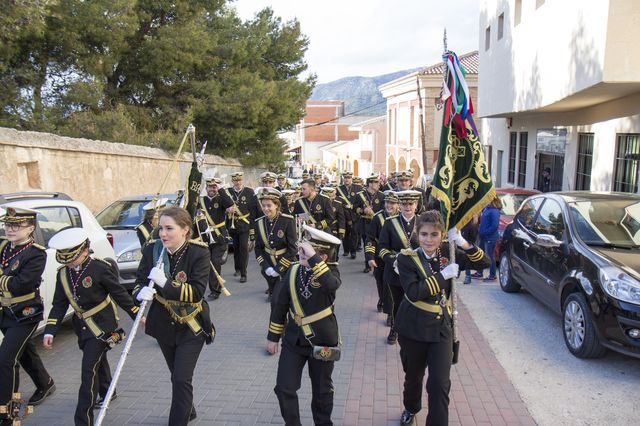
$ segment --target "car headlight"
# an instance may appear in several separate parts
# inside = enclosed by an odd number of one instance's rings
[[[640,282],[639,282],[620,269],[612,266],[607,266],[600,269],[600,279],[604,291],[612,297],[617,299],[623,301],[640,305]]]
[[[123,253],[118,257],[117,261],[120,262],[129,262],[140,261],[142,257],[142,253],[140,248],[135,248],[137,249],[130,250]]]

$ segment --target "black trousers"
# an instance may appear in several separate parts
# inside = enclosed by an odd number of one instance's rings
[[[193,389],[192,380],[196,364],[204,344],[204,337],[203,333],[197,336],[190,332],[190,330],[185,330],[184,333],[190,333],[191,335],[180,340],[178,344],[171,345],[158,342],[168,367],[171,373],[172,391],[172,396],[169,420],[168,425],[175,426],[187,425],[193,407]]]
[[[404,296],[404,292],[403,288],[399,285],[387,284],[389,300],[388,304],[389,310],[392,315],[393,320],[395,323],[395,318],[397,314],[399,306]]]
[[[222,260],[225,252],[227,248],[227,242],[225,238],[224,241],[225,242],[209,245],[210,256],[211,258],[211,262],[216,271],[221,275]],[[211,293],[214,294],[220,295],[221,289],[220,283],[212,269],[209,275],[209,288]]]
[[[278,367],[276,385],[274,390],[278,398],[281,414],[286,426],[301,426],[297,392],[300,388],[302,372],[306,363],[308,363],[308,370],[312,388],[312,396],[311,409],[315,425],[332,425],[331,416],[333,405],[334,390],[331,377],[335,362],[317,360],[312,357],[312,348],[292,345],[285,341],[282,346]]]
[[[426,386],[428,397],[428,412],[426,420],[426,424],[430,426],[446,426],[448,422],[449,393],[451,386],[450,374],[452,358],[452,342],[451,338],[438,342],[420,342],[405,337],[400,334],[398,340],[400,347],[400,355],[405,375],[403,394],[404,408],[414,414],[421,410],[422,390],[423,378],[427,367],[429,371]]]
[[[264,277],[268,285],[268,293],[269,295],[273,295],[273,291],[275,287],[276,284],[280,281],[281,277],[272,277],[265,274],[264,271],[261,271],[262,276]]]
[[[351,221],[351,225],[345,223],[345,235],[343,239],[343,249],[344,253],[355,253],[357,245],[357,227],[358,223],[353,212],[345,210],[345,219],[347,222]]]
[[[46,387],[49,381],[50,377],[43,365],[41,360],[35,349],[35,346],[31,338],[39,323],[30,323],[32,324],[19,325],[1,328],[3,335],[3,339],[0,345],[0,404],[5,405],[10,401],[13,392],[18,392],[20,383],[19,378],[20,364],[22,366],[33,381],[36,387],[41,389]],[[0,415],[0,419],[5,418],[4,415]]]
[[[390,312],[384,311],[385,301],[385,295],[383,283],[384,283],[383,277],[384,275],[384,261],[381,259],[376,257],[375,260],[377,265],[373,273],[376,285],[377,292],[379,300],[383,302],[383,310],[386,314]]]
[[[248,230],[244,231],[235,230],[230,232],[233,241],[234,257],[234,263],[235,271],[240,273],[242,277],[247,275],[248,255],[248,248],[249,234]]]
[[[94,421],[94,406],[98,395],[106,396],[107,391],[111,381],[111,373],[107,358],[108,345],[104,342],[95,338],[90,338],[78,343],[83,353],[81,365],[81,382],[78,394],[78,400],[74,420],[76,426],[81,425],[92,425]]]

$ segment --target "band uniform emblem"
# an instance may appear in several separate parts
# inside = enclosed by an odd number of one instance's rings
[[[35,309],[34,307],[26,307],[22,310],[22,314],[24,317],[28,317],[34,314],[36,310]]]
[[[446,257],[441,257],[440,259],[440,263],[443,268],[447,266],[449,263],[449,259]]]
[[[243,195],[241,198],[241,201],[244,201],[242,202],[246,201],[246,196]]]
[[[320,351],[318,353],[321,358],[326,359],[330,357],[331,355],[331,349],[325,346],[326,347],[322,347]]]
[[[176,281],[180,282],[178,283],[183,283],[187,282],[187,276],[186,272],[182,271],[179,271],[176,275]]]
[[[374,199],[374,203],[377,204],[379,204],[379,199],[375,198],[377,199]]]
[[[318,212],[319,211],[322,209],[322,206],[319,204],[317,204],[315,208]]]
[[[350,195],[352,196],[355,196],[355,193],[353,192],[352,191]]]
[[[279,238],[283,238],[284,236],[284,232],[281,228],[279,231],[278,229],[277,235]]]
[[[218,207],[219,209],[219,203],[214,203],[213,207],[217,209]]]
[[[313,288],[320,288],[321,285],[315,277],[313,277],[309,285]]]
[[[84,288],[89,288],[92,286],[93,282],[92,278],[89,275],[82,280],[82,284]]]
[[[19,266],[20,262],[19,259],[16,259],[14,263],[13,263],[11,267],[11,271],[15,271]]]

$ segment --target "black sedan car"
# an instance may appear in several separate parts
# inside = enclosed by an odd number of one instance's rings
[[[501,288],[506,292],[517,292],[522,287],[554,311],[562,315],[565,342],[571,353],[580,358],[594,358],[604,355],[607,348],[632,356],[640,358],[640,195],[624,193],[570,192],[554,192],[530,197],[522,204],[513,221],[505,230],[502,241],[499,267]]]

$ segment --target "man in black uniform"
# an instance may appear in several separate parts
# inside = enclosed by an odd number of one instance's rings
[[[267,351],[271,354],[277,353],[279,339],[284,334],[275,389],[284,423],[289,426],[301,426],[297,392],[301,384],[301,377],[305,364],[307,364],[312,386],[312,399],[311,406],[314,423],[318,425],[332,425],[331,417],[334,391],[331,377],[335,360],[339,359],[339,351],[340,339],[336,317],[333,313],[335,294],[341,283],[338,270],[326,263],[340,243],[336,237],[306,226],[306,230],[312,235],[311,242],[300,242],[299,247],[299,263],[294,263],[282,280],[282,287],[273,302],[267,339]]]
[[[384,194],[379,191],[379,178],[377,174],[373,174],[366,179],[367,188],[359,192],[356,197],[353,204],[355,212],[359,215],[359,234],[365,244],[366,236],[366,230],[375,213],[382,209],[384,204]],[[365,257],[365,268],[362,272],[367,273],[371,271],[369,264]]]
[[[205,178],[207,196],[200,197],[199,204],[199,209],[206,218],[206,228],[198,226],[198,230],[203,242],[208,243],[211,259],[212,269],[209,276],[209,290],[210,288],[209,300],[215,300],[219,298],[222,290],[220,279],[222,261],[227,250],[229,236],[225,225],[225,211],[234,204],[226,193],[220,193],[219,188],[222,183],[221,179],[215,177]]]
[[[143,206],[144,217],[142,222],[136,227],[136,231],[140,244],[142,249],[149,239],[155,239],[158,237],[157,232],[157,219],[159,212],[167,203],[168,199],[163,197],[156,200],[154,199]]]
[[[417,191],[421,194],[418,200],[416,210],[417,208],[416,214],[418,215],[424,212],[427,200],[425,192],[421,189],[413,186],[413,170],[407,170],[405,171],[401,171],[396,173],[397,179],[397,184],[396,191],[403,191],[412,190]]]
[[[313,178],[315,182],[316,186],[316,188],[320,188],[322,185],[322,174],[320,173],[314,173]]]
[[[353,172],[343,172],[342,176],[343,184],[337,187],[337,195],[342,202],[345,214],[345,236],[343,240],[343,256],[351,256],[351,259],[355,259],[356,255],[357,240],[357,227],[358,225],[357,216],[353,208],[353,203],[358,193],[364,189],[361,186],[353,184]]]
[[[329,233],[332,233],[335,218],[330,200],[325,196],[317,193],[317,189],[315,185],[315,180],[309,179],[302,182],[301,189],[301,193],[302,197],[297,200],[294,206],[294,216],[301,215],[300,217],[309,225]]]
[[[395,190],[396,186],[396,172],[391,172],[387,178],[387,180],[385,184],[381,189],[383,191],[391,190]]]
[[[391,309],[390,298],[384,288],[384,263],[378,254],[378,239],[383,226],[387,218],[398,215],[399,200],[396,192],[388,190],[385,194],[384,202],[385,208],[376,213],[368,225],[366,234],[367,238],[365,248],[365,258],[370,266],[374,271],[374,275],[379,298],[377,305],[378,312],[383,312],[389,315],[390,320]]]
[[[393,327],[393,323],[400,303],[404,294],[395,265],[397,255],[402,249],[417,248],[418,240],[415,230],[416,216],[416,208],[418,200],[421,196],[421,192],[410,190],[397,192],[401,213],[397,216],[389,217],[385,222],[380,233],[378,249],[379,257],[385,262],[384,275],[384,283],[388,287],[391,303],[391,329],[387,339],[388,344],[395,344],[397,340],[397,333]]]
[[[271,172],[265,172],[260,175],[262,187],[268,188],[272,188],[277,189],[275,184],[277,175]],[[280,198],[280,208],[281,212],[286,214],[290,214],[290,212],[287,200],[284,194],[283,195],[279,189],[277,190],[281,193]],[[262,216],[262,212],[260,210],[260,206],[257,202],[257,208],[259,211],[253,216],[256,218]]]
[[[233,186],[225,190],[228,195],[234,204],[226,209],[227,217],[227,226],[230,235],[233,241],[235,276],[240,275],[240,282],[243,283],[247,281],[248,252],[253,250],[254,246],[255,231],[253,227],[254,212],[258,212],[257,199],[252,188],[244,187],[243,182],[243,172],[235,172],[231,176]]]
[[[118,325],[114,301],[134,320],[139,309],[130,296],[121,285],[112,265],[102,259],[90,257],[88,234],[81,228],[70,228],[59,232],[49,242],[50,247],[56,249],[56,260],[63,265],[58,271],[52,307],[44,331],[43,344],[46,349],[52,348],[54,338],[70,305],[75,312],[72,323],[77,336],[79,346],[83,353],[81,367],[81,383],[78,393],[78,401],[74,418],[75,425],[93,425],[93,412],[96,402],[103,404],[111,381],[111,373],[107,358],[107,351],[124,338],[124,331]]]
[[[335,219],[332,225],[332,234],[341,240],[343,240],[345,235],[345,215],[343,206],[341,201],[336,198],[336,188],[331,186],[326,186],[321,188],[321,195],[324,195],[330,199],[334,214]]]
[[[281,192],[286,189],[290,189],[290,185],[287,179],[285,174],[278,174],[277,177],[277,184],[276,189],[280,191]]]

